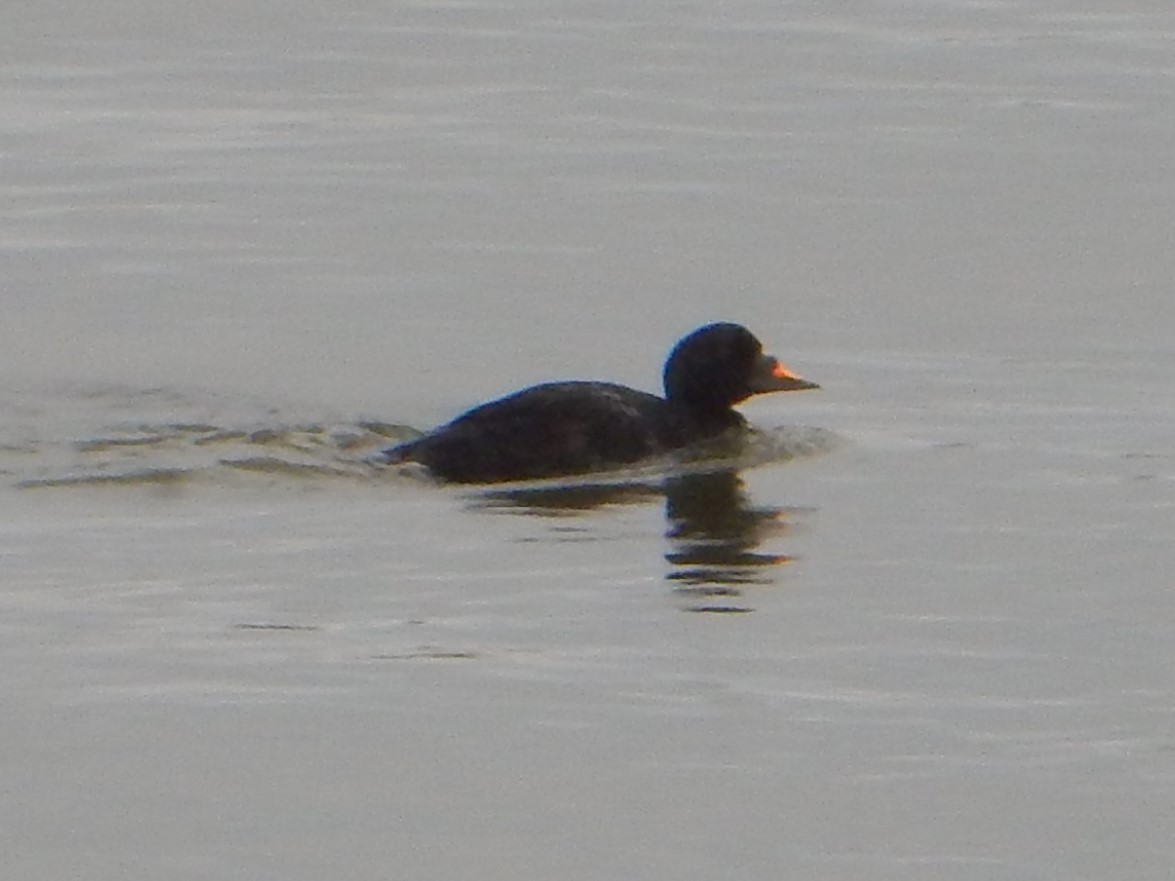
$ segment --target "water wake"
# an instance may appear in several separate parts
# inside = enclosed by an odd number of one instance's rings
[[[298,419],[278,407],[197,397],[166,390],[131,391],[107,389],[52,397],[10,396],[0,397],[0,472],[11,486],[28,489],[76,486],[149,486],[250,481],[369,480],[382,470],[371,458],[378,450],[416,435],[409,427],[370,419]]]

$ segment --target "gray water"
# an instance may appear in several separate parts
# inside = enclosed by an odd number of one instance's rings
[[[0,228],[5,316],[0,326],[0,697],[4,707],[0,855],[10,878],[767,879],[1167,879],[1175,860],[1175,707],[1172,591],[1175,273],[1175,9],[1164,1],[656,3],[527,3],[35,4],[8,11],[0,38]],[[443,487],[370,464],[373,451],[501,392],[548,378],[601,378],[655,391],[663,355],[681,333],[716,318],[743,322],[822,391],[760,399],[743,408],[771,449],[738,471],[638,472],[583,486],[512,492]]]

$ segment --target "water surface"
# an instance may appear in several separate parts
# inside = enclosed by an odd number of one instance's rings
[[[0,41],[4,318],[0,326],[0,696],[7,712],[1,817],[9,873],[18,878],[527,878],[1162,879],[1175,861],[1170,560],[1175,423],[1171,227],[1175,12],[1164,3],[1000,2],[737,3],[639,7],[614,3],[143,4],[127,0],[88,13],[41,4],[9,15]],[[601,378],[655,391],[663,355],[683,332],[715,318],[743,322],[823,391],[755,400],[743,409],[756,427],[800,451],[743,468],[661,473],[520,491],[441,487],[372,466],[370,452],[513,387],[554,378]]]

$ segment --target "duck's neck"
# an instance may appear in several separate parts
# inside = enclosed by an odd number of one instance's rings
[[[684,418],[692,424],[699,433],[709,436],[717,435],[729,429],[746,427],[746,421],[742,414],[729,407],[707,407],[670,401]]]

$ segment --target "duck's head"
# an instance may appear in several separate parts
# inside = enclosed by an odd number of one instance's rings
[[[682,404],[699,413],[715,413],[727,411],[734,405],[755,394],[820,388],[817,384],[806,380],[790,371],[774,356],[764,353],[760,341],[744,327],[731,323],[715,323],[697,329],[679,341],[669,355],[664,371],[665,398],[674,403]]]

